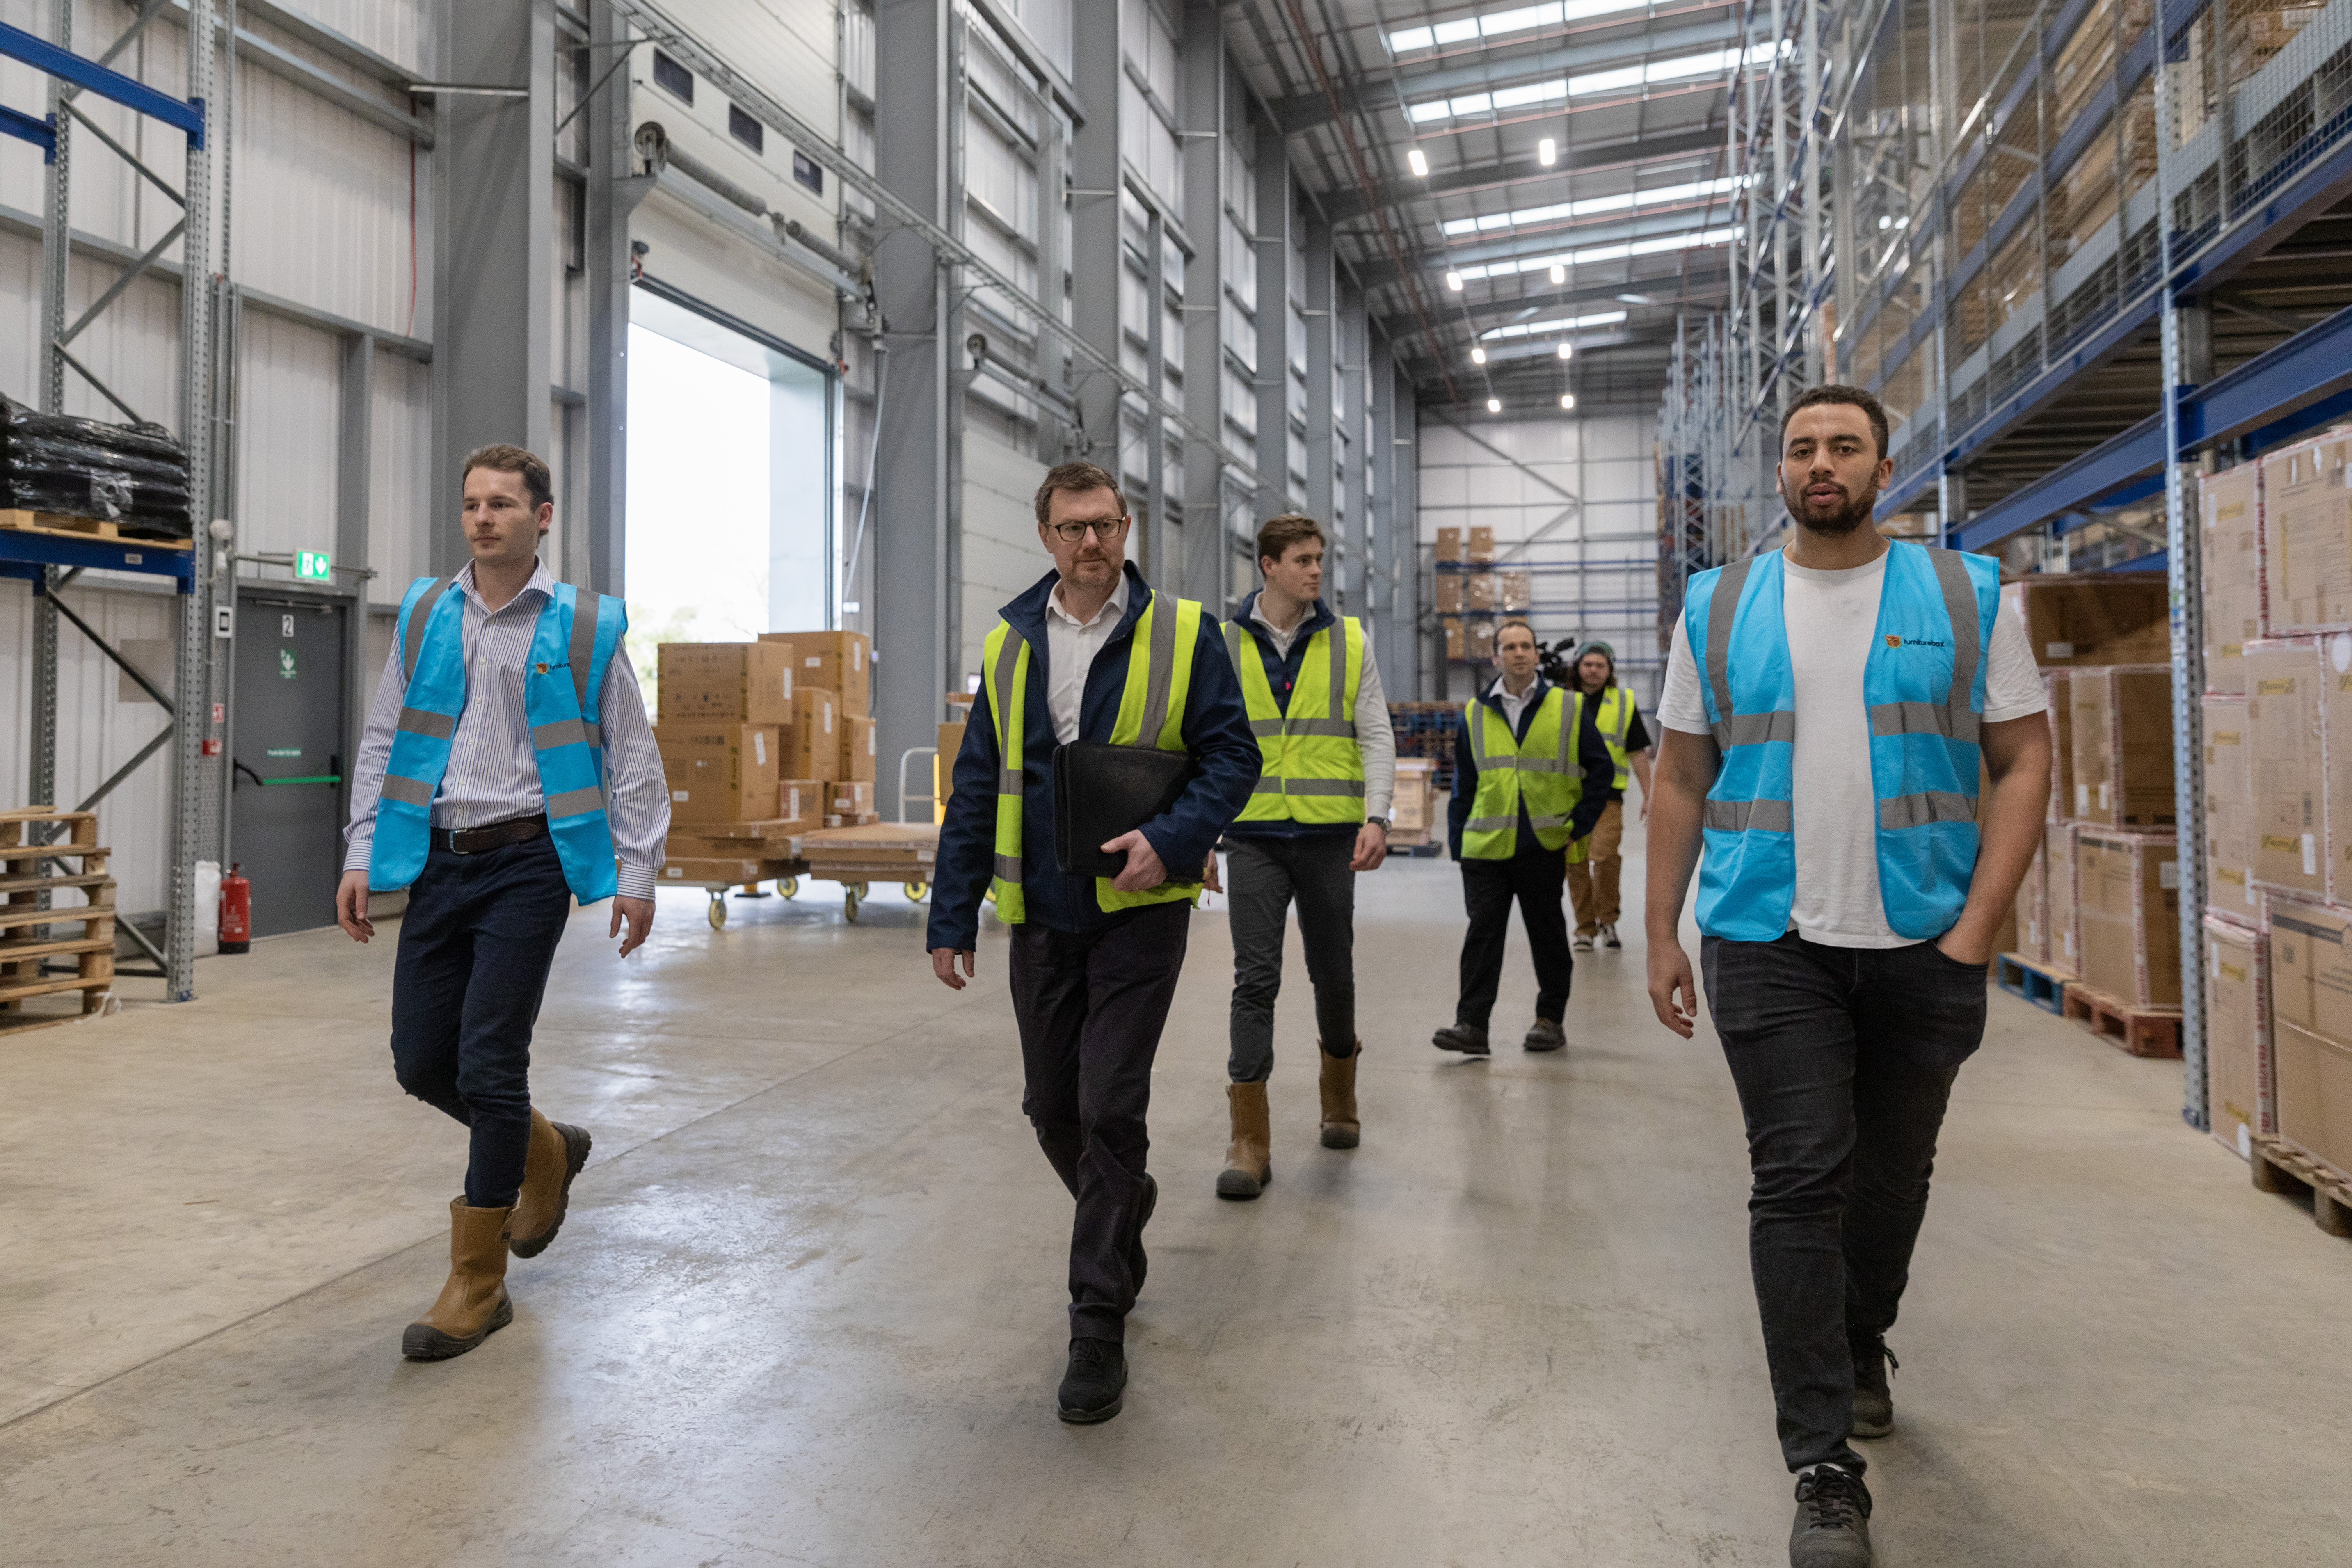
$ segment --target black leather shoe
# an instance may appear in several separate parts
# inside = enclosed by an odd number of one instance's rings
[[[1796,1491],[1798,1506],[1790,1541],[1790,1568],[1871,1568],[1873,1554],[1867,1529],[1873,1500],[1860,1478],[1827,1463],[1799,1478]]]
[[[1559,1022],[1538,1016],[1523,1041],[1524,1049],[1532,1052],[1547,1052],[1561,1049],[1566,1044],[1563,1027]]]
[[[1121,1413],[1127,1372],[1122,1345],[1097,1338],[1075,1338],[1071,1341],[1067,1368],[1057,1393],[1057,1415],[1067,1424],[1095,1424],[1108,1421]]]
[[[1879,1339],[1853,1343],[1854,1394],[1853,1403],[1852,1436],[1872,1440],[1888,1436],[1893,1429],[1894,1418],[1888,1367],[1899,1367],[1899,1362]]]
[[[1491,1055],[1486,1030],[1479,1026],[1458,1024],[1436,1029],[1433,1037],[1433,1045],[1441,1049],[1462,1052],[1465,1057],[1486,1057]]]

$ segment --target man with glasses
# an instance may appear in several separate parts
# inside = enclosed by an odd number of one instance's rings
[[[1131,519],[1112,474],[1081,461],[1050,469],[1034,498],[1039,536],[1055,569],[1007,605],[983,646],[982,676],[941,827],[927,942],[936,977],[959,991],[974,973],[980,904],[992,891],[998,918],[1012,928],[1008,970],[1025,1068],[1024,1106],[1048,1161],[1076,1201],[1069,1268],[1071,1343],[1057,1413],[1073,1425],[1107,1421],[1120,1413],[1127,1376],[1122,1328],[1146,1275],[1141,1237],[1158,1192],[1146,1169],[1150,1070],[1187,946],[1188,922],[1213,844],[1252,795],[1260,755],[1216,623],[1198,604],[1151,590],[1123,554]],[[1196,769],[1170,811],[1099,847],[1125,861],[1117,877],[1065,875],[1055,865],[1054,763],[1057,748],[1082,740],[1189,754]]]

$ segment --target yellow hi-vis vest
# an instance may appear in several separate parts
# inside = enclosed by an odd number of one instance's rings
[[[1181,731],[1202,613],[1201,604],[1155,591],[1133,627],[1126,681],[1109,743],[1185,752]],[[1000,621],[983,643],[983,678],[1000,750],[992,889],[997,917],[1006,924],[1023,923],[1026,917],[1024,881],[1024,743],[1030,647],[1008,623]],[[1199,882],[1168,882],[1137,893],[1116,890],[1110,879],[1097,878],[1097,901],[1102,911],[1180,900],[1198,902]]]
[[[1528,725],[1524,742],[1515,741],[1511,724],[1493,704],[1475,700],[1467,721],[1472,755],[1479,775],[1461,847],[1464,858],[1508,859],[1517,851],[1517,832],[1522,800],[1539,845],[1546,850],[1560,850],[1570,843],[1570,816],[1581,795],[1582,775],[1578,762],[1577,731],[1580,722],[1581,696],[1551,687]]]
[[[1353,718],[1360,685],[1365,642],[1360,622],[1348,616],[1312,635],[1304,652],[1286,715],[1277,702],[1254,637],[1234,619],[1225,626],[1227,647],[1242,689],[1251,726],[1261,748],[1262,773],[1238,821],[1288,820],[1307,824],[1361,824],[1364,819],[1365,775]],[[1335,636],[1345,645],[1341,658],[1331,657]]]
[[[1632,777],[1626,743],[1636,705],[1624,687],[1612,684],[1596,697],[1586,697],[1586,700],[1596,704],[1595,725],[1615,765],[1614,787],[1622,794],[1628,786]]]

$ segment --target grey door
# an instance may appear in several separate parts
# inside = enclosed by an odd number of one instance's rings
[[[247,591],[239,595],[233,694],[231,855],[252,882],[253,934],[257,937],[333,925],[333,894],[339,879],[347,776],[344,656],[345,603]]]

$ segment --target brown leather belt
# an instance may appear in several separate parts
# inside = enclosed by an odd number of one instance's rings
[[[538,838],[548,832],[547,817],[544,813],[474,828],[455,830],[431,829],[431,847],[460,855],[475,854]]]

